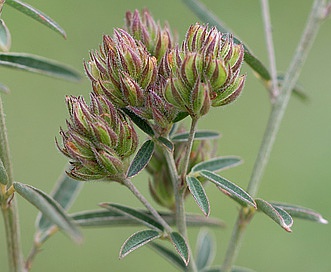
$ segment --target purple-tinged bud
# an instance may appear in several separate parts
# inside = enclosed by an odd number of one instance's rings
[[[210,105],[215,106],[225,105],[236,98],[242,89],[244,78],[239,76],[240,70],[244,55],[244,49],[242,45],[234,44],[232,35],[220,33],[215,27],[210,29],[206,26],[195,24],[190,27],[186,34],[185,39],[182,44],[182,51],[179,53],[173,50],[167,53],[163,59],[160,66],[160,72],[166,77],[171,78],[167,82],[165,93],[167,101],[177,107],[179,111],[186,112],[190,115],[196,117],[207,113]],[[180,58],[179,62],[174,61],[173,55],[176,53]]]
[[[140,14],[138,10],[136,10],[133,12],[126,12],[126,28],[129,33],[137,40],[142,42],[146,47],[150,54],[160,61],[166,52],[167,50],[171,49],[174,44],[174,39],[171,34],[169,27],[166,24],[164,28],[161,28],[160,24],[154,20],[149,11],[145,9]]]
[[[239,77],[230,85],[224,90],[220,93],[215,96],[212,101],[212,106],[216,107],[225,105],[230,103],[234,101],[240,94],[244,86],[246,75],[242,75]]]
[[[71,177],[82,180],[101,179],[118,181],[122,182],[129,164],[128,158],[136,151],[138,144],[138,137],[131,122],[128,122],[122,113],[118,112],[112,103],[104,96],[98,96],[92,92],[91,97],[91,102],[88,107],[82,97],[68,97],[66,98],[70,115],[70,119],[67,123],[68,129],[67,131],[60,130],[60,134],[62,138],[63,147],[57,146],[62,153],[71,159],[72,170],[68,173]]]

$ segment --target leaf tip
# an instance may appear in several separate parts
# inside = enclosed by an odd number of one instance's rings
[[[319,223],[324,224],[328,224],[329,223],[328,220],[327,220],[322,217],[319,218]]]

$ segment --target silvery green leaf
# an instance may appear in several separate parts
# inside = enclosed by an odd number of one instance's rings
[[[28,71],[36,73],[64,79],[74,81],[80,80],[80,75],[75,70],[60,63],[38,56],[30,54],[22,53],[0,53],[0,66],[4,66]]]
[[[189,252],[187,244],[184,238],[180,234],[176,232],[172,232],[170,235],[170,239],[176,250],[186,265],[188,264],[189,260]]]
[[[225,170],[229,168],[234,167],[242,163],[242,161],[239,157],[233,156],[227,156],[225,157],[220,157],[214,158],[210,160],[201,162],[197,164],[191,169],[191,173],[198,172],[202,170],[207,170],[212,172],[216,172],[221,170]]]
[[[143,223],[132,216],[127,215],[123,212],[117,212],[114,210],[88,210],[75,213],[70,215],[76,223],[80,226],[85,227],[124,226],[136,226],[143,225]],[[207,218],[203,216],[195,214],[186,214],[186,222],[188,227],[199,227],[203,226],[210,227],[223,227],[225,226],[224,222],[218,219],[214,218]],[[164,212],[159,213],[167,223],[171,226],[176,226],[176,219],[174,213]],[[152,216],[149,212],[139,210],[138,212],[145,214],[145,215],[150,217]]]
[[[205,229],[203,229],[199,232],[197,240],[196,249],[195,260],[198,271],[202,271],[204,269],[209,267],[212,263],[214,259],[216,251],[216,246],[214,241],[214,237]]]
[[[17,182],[14,182],[13,184],[16,191],[19,194],[38,209],[55,225],[56,225],[66,234],[73,240],[78,243],[82,243],[82,235],[76,224],[73,221],[65,212],[59,204],[53,199],[45,193],[40,190],[29,185]]]
[[[292,217],[316,222],[318,223],[327,224],[328,222],[327,220],[323,218],[321,214],[311,209],[296,205],[284,203],[274,202],[271,203],[275,208],[275,206],[284,210]]]
[[[18,0],[6,0],[5,3],[11,6],[21,12],[32,18],[37,21],[43,24],[61,35],[65,38],[66,38],[66,34],[62,27],[47,15],[35,8],[31,6],[30,5]]]
[[[147,140],[140,148],[132,161],[127,173],[127,178],[133,177],[134,176],[144,169],[150,160],[153,154],[154,150],[154,142],[151,140]]]
[[[264,213],[288,232],[292,232],[291,227],[293,224],[293,220],[291,216],[283,209],[273,205],[265,200],[261,199],[257,198],[259,199],[255,199],[257,206],[258,211],[262,211]]]
[[[140,129],[148,135],[150,136],[154,136],[154,134],[155,134],[153,130],[147,121],[143,119],[137,115],[133,112],[128,109],[125,108],[121,110],[126,114],[126,115],[130,117],[130,118]]]
[[[206,140],[215,139],[220,137],[220,135],[218,132],[212,131],[196,131],[195,133],[194,140]],[[189,134],[188,132],[184,132],[184,133],[175,134],[172,138],[171,140],[174,142],[185,142],[188,140]]]
[[[158,231],[163,231],[164,228],[153,218],[147,214],[132,208],[125,206],[117,204],[111,203],[101,203],[100,206],[109,210],[124,214],[138,221],[148,227]]]
[[[154,230],[143,230],[135,233],[128,238],[124,243],[121,248],[119,258],[123,258],[133,251],[146,244],[162,236],[161,235],[160,233]]]
[[[55,187],[50,195],[64,210],[68,210],[71,205],[76,198],[78,194],[84,183],[73,179],[68,176],[64,171],[57,181]],[[52,225],[48,218],[41,213],[37,216],[36,225],[39,231],[44,231]]]
[[[253,207],[256,208],[256,204],[253,198],[246,192],[241,188],[235,184],[220,176],[212,172],[205,170],[203,170],[199,172],[201,176],[205,177],[206,178],[210,181],[217,185],[223,193],[227,195],[243,206],[247,206],[248,205]]]
[[[210,210],[210,206],[209,201],[206,194],[204,189],[200,181],[196,178],[191,176],[187,176],[186,179],[187,184],[190,191],[195,201],[205,216],[209,216]]]

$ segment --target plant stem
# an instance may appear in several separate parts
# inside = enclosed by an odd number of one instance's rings
[[[172,233],[172,229],[168,224],[159,214],[152,206],[148,201],[139,191],[129,179],[125,179],[123,182],[123,183],[137,198],[151,213],[158,221],[164,228],[168,233]]]
[[[23,257],[20,240],[20,232],[18,218],[18,212],[16,204],[16,200],[13,193],[11,196],[1,196],[2,201],[1,206],[5,226],[7,247],[8,256],[9,268],[11,272],[20,272],[25,271],[24,266]],[[1,96],[0,97],[0,157],[3,163],[5,168],[8,175],[8,181],[7,188],[10,188],[13,182],[13,173],[10,158],[9,146],[5,121],[5,116],[2,103]]]
[[[192,117],[190,130],[189,132],[189,136],[186,144],[186,148],[183,162],[182,162],[180,170],[183,178],[186,176],[188,169],[189,161],[192,148],[195,134],[196,129],[198,120],[198,118]]]
[[[262,12],[265,29],[265,34],[268,53],[269,59],[269,63],[271,75],[271,96],[272,102],[274,101],[279,94],[278,82],[277,77],[277,73],[276,60],[274,47],[271,22],[269,7],[269,3],[268,0],[261,0]]]
[[[315,39],[322,21],[322,11],[325,7],[325,0],[315,0],[306,26],[299,43],[295,54],[287,71],[283,85],[272,107],[268,122],[262,142],[254,167],[247,191],[250,194],[254,197],[257,193],[264,171],[269,160],[270,154],[288,104],[292,90],[296,83],[300,73],[301,69],[311,47]],[[222,271],[229,272],[237,256],[244,232],[252,216],[250,213],[246,213],[244,207],[240,212],[235,226],[233,232],[228,248],[224,262]]]
[[[187,227],[186,223],[185,210],[184,200],[186,188],[184,185],[189,163],[190,154],[191,152],[195,134],[198,118],[192,118],[191,126],[187,142],[183,161],[180,167],[181,175],[178,174],[177,168],[174,160],[173,153],[166,148],[162,147],[168,165],[169,171],[171,174],[171,178],[174,190],[175,199],[176,203],[176,224],[179,232],[186,240],[189,246],[189,242],[187,232]],[[191,259],[188,266],[189,271],[197,271],[196,264],[191,253]]]

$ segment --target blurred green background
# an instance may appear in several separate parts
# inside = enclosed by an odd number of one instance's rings
[[[299,79],[310,99],[309,103],[303,103],[293,96],[272,153],[258,196],[268,200],[288,202],[310,207],[322,213],[326,219],[331,220],[330,207],[331,176],[330,172],[331,152],[330,136],[331,66],[331,22],[329,19],[323,26]],[[29,52],[67,63],[83,73],[82,59],[87,59],[89,50],[99,47],[102,34],[112,34],[113,27],[123,27],[125,11],[148,7],[154,16],[162,22],[166,20],[182,39],[189,24],[199,21],[179,0],[157,1],[120,1],[116,0],[100,1],[45,1],[29,0],[28,3],[43,11],[54,19],[67,31],[68,39],[64,41],[60,36],[8,6],[4,7],[2,17],[11,31],[14,52]],[[89,96],[90,84],[86,78],[77,84],[10,69],[0,68],[0,81],[11,88],[11,95],[2,95],[7,118],[7,123],[16,180],[50,192],[67,160],[55,149],[54,137],[58,135],[59,127],[64,126],[67,113],[64,98],[66,94]],[[291,234],[287,233],[262,214],[257,214],[247,231],[237,264],[263,272],[289,271],[316,272],[331,271],[331,226],[296,220]],[[118,252],[123,241],[138,228],[126,227],[122,228],[84,229],[85,243],[81,246],[75,245],[62,234],[58,234],[46,243],[34,263],[32,272],[54,271],[176,271],[176,269],[147,247],[136,251],[123,260],[118,260]],[[246,162],[239,167],[224,172],[224,176],[246,188],[261,140],[270,108],[267,93],[245,64],[244,69],[248,76],[243,94],[237,102],[224,108],[213,109],[199,124],[199,128],[217,130],[222,133],[218,153],[222,155],[240,155]],[[204,0],[205,4],[230,27],[253,51],[264,63],[268,64],[259,1],[223,1]],[[278,69],[284,72],[287,68],[306,20],[312,1],[290,0],[270,1]],[[86,183],[71,212],[97,208],[98,202],[114,202],[134,206],[141,206],[120,184]],[[210,185],[206,190],[211,202],[211,216],[222,218],[227,224],[227,228],[214,230],[218,248],[215,264],[221,264],[239,207]],[[20,197],[19,205],[23,247],[25,255],[29,253],[34,233],[34,222],[38,211]],[[7,271],[4,233],[2,221],[0,227],[0,255],[1,271]],[[135,183],[141,191],[148,193],[147,175],[143,174],[135,179]],[[188,198],[187,211],[199,212],[193,200]],[[198,229],[193,228],[189,231],[191,243],[194,244]]]

